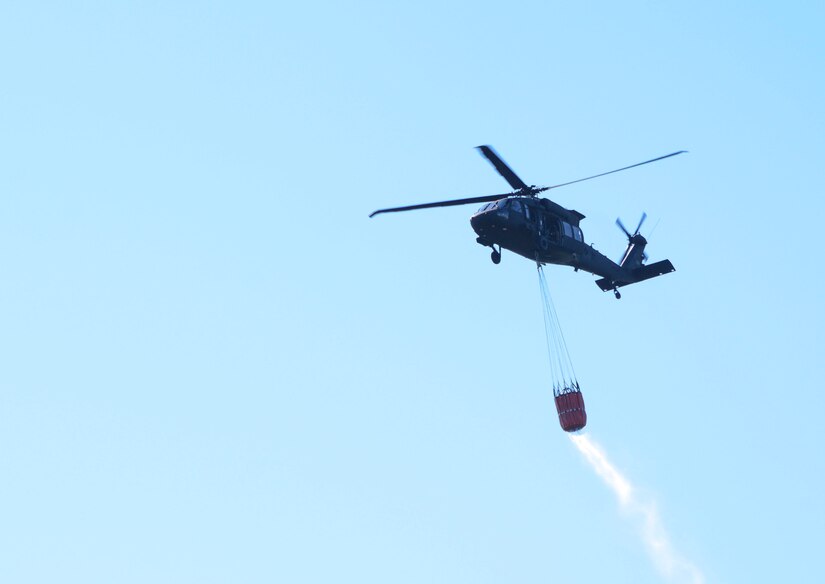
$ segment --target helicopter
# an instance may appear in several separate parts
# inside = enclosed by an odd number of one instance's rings
[[[536,195],[549,190],[589,180],[672,157],[687,152],[683,150],[614,170],[552,186],[527,185],[502,159],[490,145],[476,147],[515,191],[508,193],[459,199],[375,210],[369,217],[387,213],[470,204],[485,203],[470,219],[471,225],[477,236],[476,243],[492,249],[491,258],[494,264],[500,264],[503,248],[543,265],[552,264],[569,266],[601,277],[595,282],[603,292],[612,290],[617,299],[622,298],[618,288],[676,271],[669,259],[647,264],[648,257],[645,251],[647,241],[640,231],[647,216],[644,212],[635,230],[632,234],[617,217],[616,223],[628,239],[627,247],[620,261],[616,263],[585,242],[583,233],[579,226],[585,215],[575,210],[565,208],[551,200]]]

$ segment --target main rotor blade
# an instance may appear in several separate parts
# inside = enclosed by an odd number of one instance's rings
[[[548,187],[551,189],[569,185],[604,176],[622,171],[643,165],[661,160],[687,152],[688,151],[679,151],[670,154],[646,161],[603,173],[580,179]]]
[[[485,202],[489,202],[505,198],[514,193],[501,194],[453,200],[422,204],[399,207],[376,210],[368,216],[371,218],[376,215],[384,213],[406,211],[438,207],[444,207]]]
[[[486,145],[476,147],[491,163],[505,180],[515,189],[525,189],[529,188],[513,171],[497,154],[490,146]]]

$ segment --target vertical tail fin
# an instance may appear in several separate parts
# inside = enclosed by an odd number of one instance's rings
[[[619,265],[624,268],[633,270],[642,267],[643,261],[648,258],[644,251],[647,241],[643,236],[637,233],[629,238],[627,247]]]

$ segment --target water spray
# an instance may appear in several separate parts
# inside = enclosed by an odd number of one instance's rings
[[[705,576],[693,563],[683,557],[674,549],[657,508],[652,501],[641,499],[633,485],[611,462],[602,448],[585,433],[567,434],[595,472],[616,495],[620,508],[638,527],[640,536],[657,568],[668,582],[683,584],[705,584]]]

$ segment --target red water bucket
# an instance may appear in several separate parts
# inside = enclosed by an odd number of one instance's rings
[[[587,419],[583,397],[580,391],[576,389],[574,390],[566,390],[555,397],[555,401],[561,427],[565,432],[574,432],[580,430],[585,427]]]

